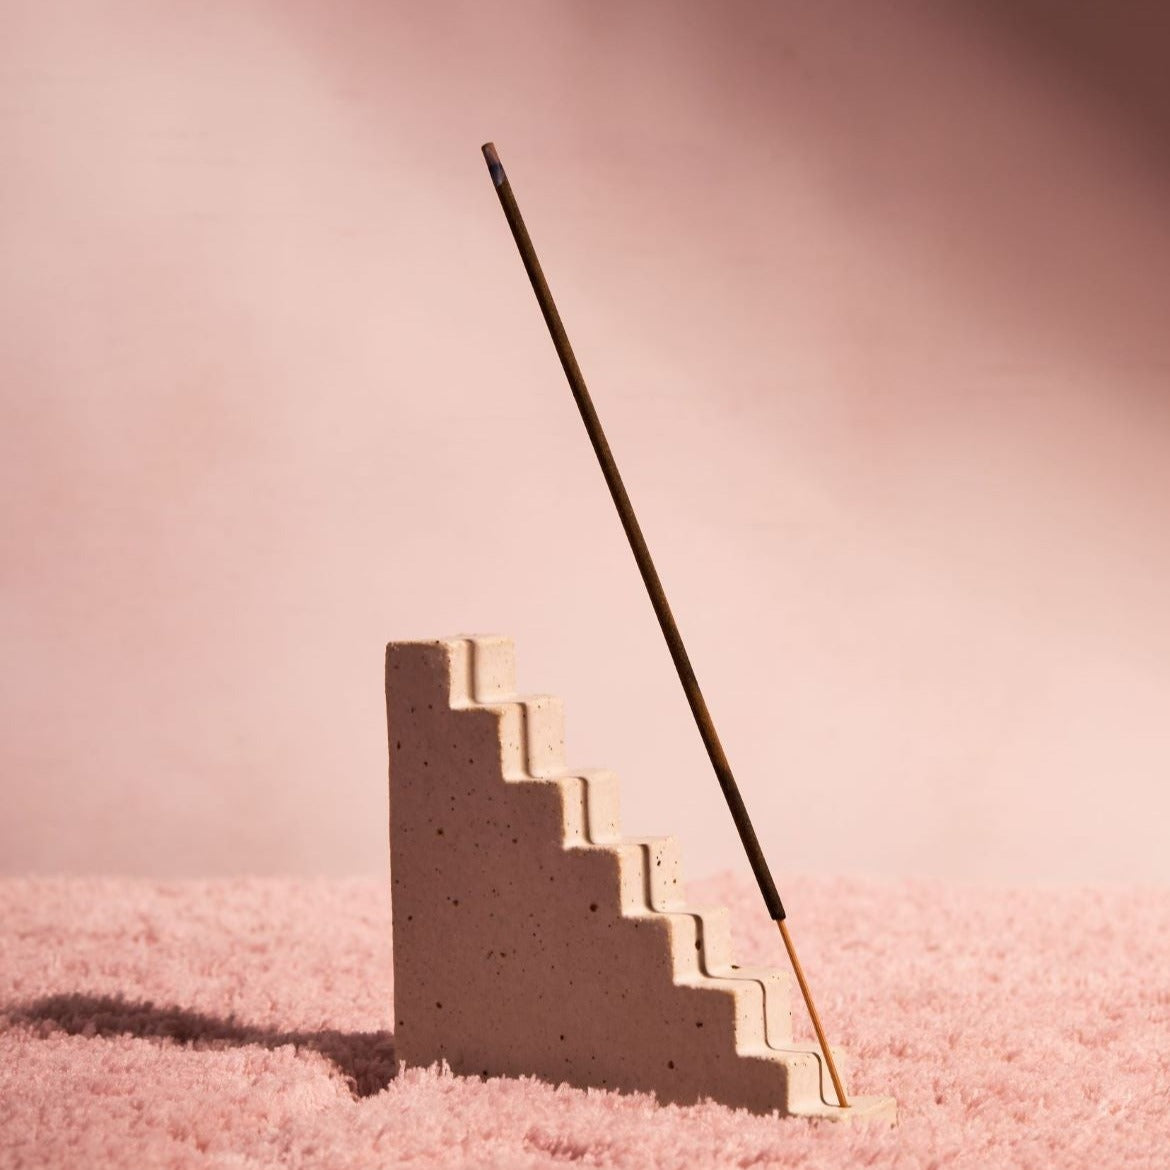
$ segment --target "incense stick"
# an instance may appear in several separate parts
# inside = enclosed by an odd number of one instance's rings
[[[699,731],[771,918],[776,920],[842,1108],[849,1105],[801,967],[784,921],[787,916],[701,691],[661,583],[530,238],[494,143],[485,143],[482,150],[499,199],[622,524]]]

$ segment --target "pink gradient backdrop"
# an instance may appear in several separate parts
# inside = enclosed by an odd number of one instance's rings
[[[1170,552],[1165,541],[1170,500],[1166,26],[1135,5],[722,4],[458,4],[8,0],[0,16],[0,358],[4,648],[0,869],[151,874],[382,872],[386,863],[382,649],[385,640],[483,629],[517,637],[522,687],[565,695],[571,760],[620,772],[628,830],[679,834],[691,876],[741,863],[736,842],[477,151],[494,137],[513,181],[777,877],[799,870],[1035,880],[1170,880]]]

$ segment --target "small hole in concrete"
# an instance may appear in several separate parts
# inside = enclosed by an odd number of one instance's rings
[[[443,1005],[442,1006],[442,1002],[436,1001],[436,1007],[437,1009],[441,1009]]]
[[[438,828],[436,832],[436,836],[444,836],[444,828]]]
[[[668,1068],[673,1069],[674,1069],[675,1065],[673,1060],[671,1060],[667,1062],[668,1064]]]
[[[701,1029],[704,1025],[702,1021],[696,1021],[696,1027]]]
[[[595,913],[599,908],[597,903],[590,903],[590,910]]]

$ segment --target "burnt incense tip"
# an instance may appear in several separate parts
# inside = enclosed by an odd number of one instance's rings
[[[504,182],[506,177],[494,143],[489,142],[484,144],[481,148],[488,166],[493,183],[498,189]]]

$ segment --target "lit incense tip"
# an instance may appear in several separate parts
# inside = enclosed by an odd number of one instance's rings
[[[499,158],[494,144],[490,142],[484,144],[481,148],[488,166],[493,183],[498,188],[502,186],[506,178],[504,170]]]

